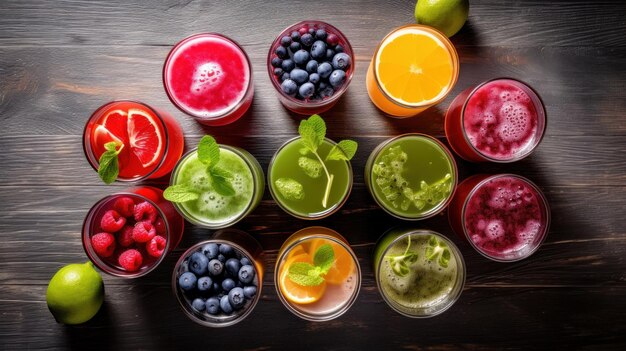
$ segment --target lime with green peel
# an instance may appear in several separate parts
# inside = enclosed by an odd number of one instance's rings
[[[427,25],[435,28],[439,30],[449,37],[453,36],[462,28],[468,17],[469,11],[469,0],[418,0],[415,9],[415,16],[417,23]]]
[[[84,323],[91,319],[99,310],[104,300],[104,284],[101,276],[94,268],[93,264],[89,261],[83,264],[70,264],[63,267],[57,271],[50,281],[47,289],[46,296],[47,305],[57,322],[71,325]]]

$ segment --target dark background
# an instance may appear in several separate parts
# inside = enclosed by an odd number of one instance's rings
[[[452,39],[461,59],[459,82],[445,101],[415,118],[399,120],[386,117],[371,105],[365,89],[365,73],[376,45],[393,28],[413,21],[414,1],[120,1],[0,1],[0,349],[246,349],[364,349],[549,348],[618,349],[626,347],[625,201],[626,189],[626,5],[621,1],[471,1],[470,20]],[[356,55],[356,73],[348,91],[332,110],[324,114],[331,139],[354,138],[361,144],[353,163],[355,174],[353,193],[340,212],[316,223],[294,219],[281,211],[267,192],[259,208],[236,226],[254,235],[265,247],[268,260],[261,300],[249,318],[236,326],[219,330],[202,327],[186,318],[173,297],[169,281],[175,261],[187,247],[210,236],[210,231],[188,225],[181,245],[149,276],[131,281],[104,275],[107,301],[99,314],[86,324],[72,328],[56,324],[44,303],[47,281],[64,264],[87,261],[80,239],[81,222],[90,206],[105,195],[127,188],[124,184],[103,185],[82,154],[81,133],[86,120],[94,109],[113,99],[136,99],[170,111],[183,126],[187,146],[194,146],[202,135],[210,132],[219,142],[247,148],[265,168],[277,147],[295,134],[300,118],[281,107],[270,84],[265,65],[269,44],[284,27],[303,19],[320,19],[337,26],[350,40]],[[545,138],[533,156],[510,165],[472,164],[458,160],[461,180],[474,173],[512,172],[529,178],[543,188],[552,208],[553,225],[544,245],[529,259],[507,264],[488,261],[452,234],[445,214],[414,224],[439,231],[458,243],[467,263],[467,282],[460,300],[445,314],[427,320],[412,320],[395,313],[381,300],[372,278],[371,259],[374,242],[386,229],[400,223],[375,206],[363,183],[364,162],[374,147],[384,139],[405,132],[423,132],[443,138],[443,114],[454,96],[469,86],[500,75],[522,79],[538,90],[545,102],[549,121]],[[172,106],[162,88],[161,73],[164,58],[173,44],[192,33],[218,31],[242,43],[254,66],[255,96],[250,112],[239,121],[226,127],[204,128]],[[349,239],[363,266],[363,288],[355,305],[341,318],[325,323],[304,322],[289,313],[277,299],[272,276],[278,246],[292,233],[308,225],[325,225],[338,231]],[[167,179],[146,184],[165,186]]]

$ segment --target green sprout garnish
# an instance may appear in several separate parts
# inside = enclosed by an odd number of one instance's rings
[[[406,276],[409,272],[409,265],[416,262],[418,258],[418,254],[414,252],[410,251],[411,241],[411,236],[408,236],[408,240],[406,248],[403,254],[399,255],[387,255],[384,257],[388,260],[393,272],[397,275],[401,277]]]
[[[447,268],[448,266],[451,255],[447,244],[442,241],[431,235],[428,242],[428,245],[425,250],[425,256],[429,261],[433,261],[437,260],[438,264],[443,268]]]

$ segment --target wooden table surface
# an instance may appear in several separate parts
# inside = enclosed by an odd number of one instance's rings
[[[452,39],[461,58],[459,82],[445,101],[415,118],[399,120],[386,117],[369,102],[365,86],[365,72],[376,44],[393,28],[413,21],[414,1],[371,0],[367,1],[126,1],[54,1],[4,0],[0,1],[0,292],[0,349],[214,349],[364,349],[551,348],[618,349],[626,347],[626,113],[626,5],[621,1],[471,1],[470,20]],[[301,117],[283,110],[270,84],[265,65],[269,44],[285,26],[310,18],[325,20],[345,32],[356,52],[356,73],[349,89],[334,108],[325,114],[329,138],[355,138],[361,146],[354,160],[354,190],[344,207],[334,216],[315,222],[294,219],[280,210],[267,191],[259,208],[236,226],[252,234],[262,243],[268,258],[261,300],[251,315],[238,326],[217,330],[196,325],[182,313],[171,291],[170,276],[176,259],[191,245],[210,236],[212,232],[188,224],[181,244],[152,274],[132,281],[104,275],[106,302],[99,314],[85,325],[70,327],[56,324],[44,301],[48,280],[63,265],[87,260],[80,241],[81,222],[89,208],[101,197],[126,188],[125,184],[103,185],[82,154],[81,133],[87,118],[97,107],[113,99],[136,99],[169,110],[183,126],[187,146],[194,146],[202,135],[210,133],[220,142],[247,148],[265,168],[278,145],[294,135]],[[471,164],[458,159],[461,180],[472,174],[511,172],[528,177],[543,189],[551,205],[553,223],[545,243],[530,259],[507,264],[488,261],[452,234],[445,213],[413,225],[442,232],[459,245],[467,263],[467,281],[461,298],[449,311],[435,318],[413,321],[390,310],[376,290],[371,267],[373,243],[385,230],[400,223],[377,207],[364,186],[363,170],[366,157],[380,141],[404,132],[423,132],[444,139],[443,114],[455,95],[470,85],[499,76],[519,77],[537,89],[545,102],[549,121],[546,136],[534,154],[522,161],[509,165]],[[164,58],[173,44],[192,33],[218,31],[240,42],[253,61],[255,96],[250,112],[239,121],[226,127],[204,128],[172,106],[163,89],[161,74]],[[292,233],[311,224],[329,226],[347,237],[357,254],[363,269],[362,290],[355,305],[342,317],[326,323],[305,322],[290,314],[277,299],[272,277],[278,247]],[[167,178],[145,183],[165,187]]]

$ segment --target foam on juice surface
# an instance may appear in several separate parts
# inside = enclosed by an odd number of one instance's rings
[[[470,98],[466,106],[463,118],[465,131],[470,143],[483,154],[494,159],[510,159],[533,144],[537,128],[538,120],[536,107],[527,92],[520,87],[506,81],[499,80],[487,83],[476,91]]]

